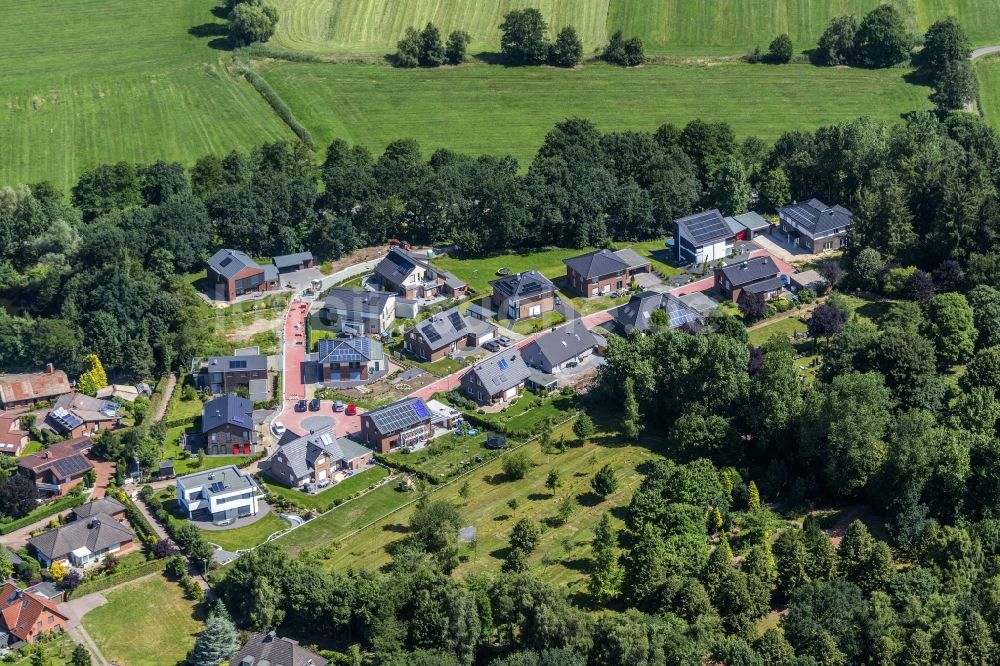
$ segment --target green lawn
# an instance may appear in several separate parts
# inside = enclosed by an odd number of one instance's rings
[[[37,441],[31,440],[18,457],[22,457],[34,454],[41,451],[44,447],[42,443]]]
[[[325,547],[336,547],[337,543],[346,535],[385,515],[395,509],[416,498],[415,494],[400,491],[396,482],[384,485],[358,499],[350,501],[290,532],[275,541],[293,554],[309,549],[314,550]],[[365,566],[369,564],[358,560],[355,566]],[[350,544],[357,543],[356,537],[351,537]],[[360,538],[364,541],[368,539],[368,535]]]
[[[473,413],[468,410],[462,410],[478,419],[486,421],[498,427],[503,427],[507,433],[522,434],[532,432],[547,418],[560,422],[572,414],[575,408],[576,399],[575,395],[565,395],[558,393],[547,398],[542,398],[532,392],[524,392],[513,404],[499,412],[488,414]]]
[[[108,603],[87,613],[83,619],[83,624],[105,657],[124,666],[157,665],[183,662],[203,624],[203,612],[200,606],[185,598],[179,585],[159,576],[104,593]]]
[[[303,509],[324,512],[333,507],[337,500],[343,500],[357,492],[363,491],[387,476],[389,472],[382,466],[372,466],[314,495],[269,482],[264,483],[268,492],[274,493],[288,500]]]
[[[230,552],[254,547],[264,542],[266,538],[272,534],[288,527],[288,522],[270,510],[263,518],[247,526],[221,530],[202,530],[202,534],[208,541],[217,545]]]
[[[485,448],[487,435],[484,431],[474,436],[460,435],[452,433],[436,438],[429,446],[414,453],[397,452],[385,456],[386,462],[390,465],[416,469],[443,481],[478,463],[475,458],[488,459],[496,456],[499,452]]]
[[[555,279],[566,274],[566,267],[563,260],[591,251],[593,248],[578,249],[568,248],[552,248],[525,254],[506,254],[483,258],[462,258],[443,256],[436,259],[432,262],[443,269],[451,272],[464,281],[479,295],[487,295],[491,293],[490,281],[498,278],[497,271],[501,268],[506,268],[512,273],[517,273],[532,269],[536,270],[549,279]]]
[[[209,46],[225,27],[211,12],[216,0],[174,0],[166,3],[150,0],[35,0],[11,6],[0,28],[4,48],[0,56],[0,69],[5,73],[0,86],[0,184],[49,180],[61,187],[71,186],[81,172],[100,163],[124,160],[147,162],[159,159],[178,160],[188,165],[207,153],[223,154],[235,148],[249,148],[265,141],[294,136],[253,88],[227,68],[228,55]]]
[[[509,321],[505,321],[504,324],[510,327],[516,332],[523,335],[529,335],[556,326],[565,322],[565,318],[559,311],[550,311],[541,314],[541,316],[518,320],[511,325]]]
[[[187,400],[182,399],[183,389],[185,385],[191,381],[190,376],[184,375],[179,378],[174,391],[169,402],[163,419],[168,422],[180,419],[192,419],[201,416],[204,404],[198,396],[193,399]]]
[[[806,332],[806,325],[800,321],[797,316],[786,317],[785,318],[776,320],[772,322],[764,324],[748,331],[749,339],[750,343],[756,346],[760,346],[773,336],[778,335],[784,338],[789,337],[796,333]]]
[[[789,33],[797,50],[811,49],[832,17],[850,12],[860,16],[878,4],[878,0],[638,0],[455,0],[445,3],[426,0],[387,3],[376,0],[274,0],[281,17],[272,46],[315,53],[360,54],[383,54],[395,51],[395,44],[409,26],[421,26],[433,20],[446,36],[453,29],[463,29],[471,35],[470,53],[499,51],[499,25],[507,10],[528,6],[539,7],[550,28],[550,36],[566,24],[575,26],[588,53],[603,45],[616,29],[641,37],[649,53],[744,54],[756,45],[766,50],[770,41],[781,32]],[[893,0],[911,30],[925,30],[929,24],[953,14],[959,17],[975,45],[983,44],[1000,34],[1000,14],[991,0]]]
[[[695,118],[729,122],[739,137],[754,134],[771,142],[785,131],[813,129],[822,125],[851,120],[865,114],[886,120],[896,120],[902,112],[929,108],[929,89],[904,82],[905,69],[875,70],[819,68],[808,65],[766,66],[723,64],[712,66],[649,66],[627,70],[597,63],[569,71],[549,67],[513,68],[479,65],[431,70],[402,70],[383,64],[343,64],[267,62],[259,70],[295,112],[321,146],[338,137],[380,153],[388,142],[405,136],[417,139],[426,155],[441,147],[471,154],[511,154],[526,168],[546,133],[556,123],[574,115],[592,120],[603,130],[654,130],[667,121],[680,125]],[[498,266],[480,275],[474,287],[481,288]]]
[[[986,120],[996,129],[1000,132],[1000,55],[992,55],[978,59],[975,63],[975,69],[980,85],[980,100],[981,110]]]

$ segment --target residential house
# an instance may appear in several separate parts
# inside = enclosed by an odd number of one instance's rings
[[[45,532],[28,540],[28,544],[41,565],[47,568],[58,562],[70,567],[82,568],[101,563],[107,555],[119,555],[132,551],[135,546],[135,535],[128,526],[105,513],[96,513],[87,517]]]
[[[261,293],[276,289],[280,286],[278,270],[274,265],[261,265],[241,251],[229,249],[220,249],[207,260],[207,273],[209,293],[218,299],[231,301],[246,294]]]
[[[466,318],[456,307],[418,323],[404,335],[404,349],[420,359],[427,361],[436,361],[446,357],[464,346],[475,347],[494,338],[497,329],[495,325],[479,320]]]
[[[670,294],[647,291],[632,296],[627,304],[614,309],[611,313],[616,327],[622,334],[627,335],[633,331],[646,332],[652,326],[653,312],[662,311],[670,328],[694,332],[701,330],[703,322],[700,313],[683,302],[677,297]]]
[[[798,247],[802,247],[815,254],[832,251],[846,247],[854,220],[853,215],[849,210],[839,205],[831,207],[814,198],[804,202],[797,202],[779,209],[780,230],[789,242]]]
[[[78,484],[83,482],[84,477],[88,471],[95,468],[86,455],[93,443],[89,437],[85,436],[56,443],[41,451],[18,459],[19,471],[34,482],[36,488],[41,496],[63,496]]]
[[[492,291],[491,304],[500,318],[515,320],[539,316],[554,309],[556,297],[556,286],[536,270],[528,270],[491,281]]]
[[[6,581],[0,593],[0,612],[7,638],[3,647],[22,641],[26,643],[35,643],[41,636],[56,631],[67,631],[69,618],[59,610],[56,602],[30,590],[22,590],[12,581]]]
[[[279,274],[288,273],[308,268],[315,267],[315,259],[310,251],[295,253],[273,257],[272,262]]]
[[[361,289],[333,288],[328,293],[322,305],[328,319],[336,319],[340,331],[360,335],[377,335],[390,330],[396,320],[396,294],[392,292],[378,291],[369,291]]]
[[[521,349],[522,357],[527,365],[549,374],[556,374],[574,363],[578,363],[594,354],[605,342],[604,338],[587,329],[579,319],[555,329],[532,341]]]
[[[724,258],[732,253],[736,235],[726,222],[718,209],[712,209],[674,220],[675,230],[674,238],[678,262],[682,264],[714,262]]]
[[[120,425],[121,419],[119,413],[120,405],[115,402],[78,393],[71,393],[59,397],[52,409],[46,414],[45,424],[61,435],[68,437],[78,437],[88,434],[93,434],[102,429],[114,429]]]
[[[764,295],[765,300],[770,300],[781,295],[785,284],[781,271],[772,257],[766,255],[734,263],[714,270],[714,283],[715,287],[734,302],[738,300],[742,292],[759,293]]]
[[[190,520],[209,520],[215,523],[224,523],[232,521],[239,517],[256,515],[259,509],[260,490],[252,475],[239,470],[234,464],[178,477],[175,481],[177,500]]]
[[[32,406],[40,402],[50,400],[73,391],[65,372],[61,370],[55,370],[52,365],[48,364],[44,372],[6,375],[0,375],[0,409],[10,409],[26,406]]]
[[[139,397],[140,393],[139,389],[135,386],[116,384],[112,384],[100,389],[96,393],[97,398],[107,399],[132,403]]]
[[[574,292],[586,297],[594,297],[629,289],[634,275],[644,272],[650,272],[651,262],[632,250],[628,249],[614,252],[605,248],[597,251],[563,260],[567,268],[566,282]]]
[[[268,371],[267,357],[259,354],[218,357],[211,357],[203,365],[195,378],[196,386],[200,389],[207,389],[214,395],[229,393],[235,393],[239,387],[246,387],[249,391],[254,380],[264,380],[265,396],[254,396],[254,391],[250,391],[253,400],[265,400],[269,391],[267,387]]]
[[[387,453],[392,449],[401,447],[418,446],[431,439],[433,432],[433,416],[422,398],[405,398],[388,405],[365,413],[361,415],[361,437],[368,447],[380,453]]]
[[[202,441],[206,455],[249,455],[255,452],[258,439],[253,420],[253,404],[250,400],[231,394],[209,400],[203,407],[201,422]]]
[[[407,299],[432,299],[439,296],[447,296],[453,298],[461,298],[467,293],[468,285],[449,272],[438,269],[427,260],[397,247],[393,247],[374,269],[374,275],[382,289],[394,292]]]
[[[124,523],[126,519],[126,508],[122,503],[110,496],[104,496],[81,505],[73,509],[71,513],[72,519],[77,521],[84,520],[100,514],[107,515],[120,522]]]
[[[327,666],[328,660],[300,646],[297,641],[286,638],[277,637],[273,631],[266,634],[252,634],[247,642],[228,662],[232,666]]]
[[[284,437],[283,442],[269,459],[265,474],[291,488],[305,488],[316,489],[338,482],[351,473],[363,469],[372,462],[373,450],[344,438],[337,438],[333,426],[327,426],[312,433],[290,439]]]
[[[24,410],[0,411],[0,453],[16,456],[20,455],[29,442],[30,433],[22,428],[21,419]]]
[[[507,347],[495,355],[475,364],[460,379],[461,390],[471,398],[484,405],[489,405],[508,401],[516,397],[523,389],[530,375],[530,370],[517,349]]]
[[[318,342],[318,352],[310,355],[309,360],[317,365],[317,377],[320,382],[353,381],[367,381],[383,375],[387,369],[383,346],[379,341],[366,337],[323,339]]]

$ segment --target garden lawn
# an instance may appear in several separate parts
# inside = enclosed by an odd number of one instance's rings
[[[526,169],[548,131],[558,122],[574,116],[591,120],[603,131],[635,130],[652,131],[666,122],[682,125],[695,118],[730,123],[738,137],[754,135],[771,142],[787,131],[806,130],[867,115],[884,120],[897,120],[902,112],[929,109],[928,88],[905,82],[906,69],[869,70],[814,67],[810,65],[765,66],[733,63],[704,66],[652,66],[628,69],[596,63],[570,70],[547,67],[511,68],[480,64],[453,68],[407,70],[380,64],[272,62],[260,63],[259,70],[323,147],[336,137],[365,146],[379,155],[391,140],[410,137],[419,141],[425,156],[442,147],[468,154],[514,155]],[[478,290],[494,275],[497,263],[491,270],[481,273],[473,285]]]
[[[194,419],[201,416],[204,404],[200,398],[196,397],[190,400],[186,400],[182,399],[183,389],[191,380],[189,375],[184,375],[179,378],[166,410],[164,417],[164,421],[169,422],[181,419]]]
[[[302,509],[324,512],[333,507],[337,500],[344,500],[355,493],[364,491],[370,486],[385,478],[390,473],[385,468],[377,465],[357,473],[326,489],[315,495],[288,488],[279,484],[265,481],[264,485],[268,491],[286,499]]]
[[[384,456],[385,461],[392,466],[398,466],[403,469],[414,469],[443,481],[478,463],[476,457],[486,460],[497,456],[499,452],[485,448],[487,435],[484,431],[473,436],[449,434],[436,438],[426,447],[413,453],[397,452]]]
[[[1000,55],[990,55],[975,61],[975,69],[980,85],[980,96],[979,100],[982,113],[987,122],[1000,132]]]
[[[228,551],[233,552],[254,547],[262,543],[272,534],[288,527],[289,522],[277,515],[271,510],[264,517],[249,525],[222,530],[201,530],[206,540],[219,546]]]
[[[389,483],[359,498],[347,502],[322,516],[316,518],[280,537],[275,542],[294,555],[306,549],[315,550],[322,547],[336,548],[339,541],[347,535],[382,517],[407,503],[416,499],[416,493],[399,491],[397,483]],[[368,566],[367,562],[357,561],[354,566]],[[352,536],[349,543],[353,544],[357,542],[358,536]],[[370,539],[368,534],[361,539]]]
[[[84,615],[83,624],[105,657],[126,666],[173,664],[183,662],[203,624],[203,613],[201,607],[185,598],[180,586],[160,576],[147,579],[104,593],[108,603],[95,609]]]
[[[188,165],[207,153],[224,154],[236,148],[249,148],[266,141],[295,137],[255,90],[227,67],[228,55],[209,46],[225,29],[224,22],[211,13],[216,0],[101,0],[34,0],[10,5],[0,28],[4,48],[0,56],[0,103],[0,185],[48,180],[64,189],[74,184],[80,173],[101,163],[123,160],[142,162],[173,159]]]
[[[31,440],[18,457],[22,457],[34,454],[41,451],[44,447],[42,443],[37,441]]]
[[[510,328],[517,333],[524,335],[528,335],[545,330],[563,323],[567,320],[559,311],[552,311],[542,313],[541,316],[518,320],[511,325],[509,321],[504,322],[505,325],[510,325]]]
[[[68,633],[61,633],[55,635],[44,643],[45,653],[51,666],[62,666],[70,664],[75,644],[73,640]],[[3,662],[12,666],[31,666],[32,657],[29,653],[22,658],[15,661]]]
[[[434,259],[433,263],[442,269],[451,272],[468,284],[479,295],[488,295],[492,293],[489,282],[498,278],[497,271],[501,268],[507,268],[512,274],[531,269],[536,270],[549,279],[553,280],[566,275],[566,267],[563,260],[591,251],[593,248],[576,249],[572,248],[552,248],[524,254],[505,254],[482,258],[462,258],[443,256]]]
[[[542,398],[532,392],[524,392],[512,405],[499,412],[483,414],[460,408],[469,417],[487,422],[497,427],[503,427],[507,433],[524,434],[532,432],[547,418],[559,423],[572,415],[575,407],[575,396],[558,393],[548,398]]]
[[[627,505],[642,479],[636,467],[659,456],[647,447],[624,444],[608,433],[596,437],[593,443],[581,444],[562,454],[544,454],[536,442],[523,447],[535,464],[523,481],[506,481],[499,458],[433,492],[431,500],[444,500],[457,504],[464,523],[477,529],[477,548],[463,547],[466,560],[456,569],[459,575],[483,572],[498,572],[507,548],[511,527],[520,518],[543,520],[555,515],[562,499],[567,496],[574,498],[574,513],[564,525],[545,529],[538,547],[528,559],[529,567],[542,579],[569,586],[571,591],[580,590],[585,583],[590,541],[595,527],[601,516]],[[377,566],[389,562],[391,545],[406,536],[414,506],[410,505],[354,535],[338,548],[322,553],[328,566],[340,569],[358,565]],[[619,484],[616,492],[603,501],[591,493],[590,479],[606,463],[617,469]],[[551,469],[559,470],[562,484],[554,497],[544,484]],[[470,484],[469,500],[463,500],[458,492],[467,478]],[[568,423],[555,433],[572,438],[571,427]],[[517,508],[512,510],[507,503],[517,500]],[[315,543],[323,543],[316,535],[312,536]],[[615,517],[616,526],[621,529],[621,522]]]
[[[766,322],[748,331],[749,342],[755,346],[760,346],[773,336],[777,335],[783,338],[791,337],[793,334],[805,332],[807,328],[805,324],[800,321],[797,314],[790,316],[786,315],[781,319],[777,319],[772,322]]]

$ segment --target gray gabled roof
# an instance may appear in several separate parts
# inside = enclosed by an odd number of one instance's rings
[[[627,270],[630,266],[627,262],[608,249],[602,249],[597,251],[563,260],[566,266],[586,279],[593,279]]]
[[[272,634],[253,634],[248,641],[233,657],[228,663],[232,666],[327,666],[328,660],[300,646],[296,641],[276,636]]]
[[[323,304],[324,309],[341,310],[348,312],[360,312],[365,314],[380,315],[390,300],[396,299],[396,294],[392,292],[378,291],[368,291],[363,289],[333,288],[328,293]]]
[[[85,547],[92,552],[98,552],[111,546],[125,542],[135,538],[132,531],[107,514],[96,514],[86,519],[78,520],[65,526],[48,531],[27,541],[37,550],[51,560],[62,559],[78,548]]]
[[[279,269],[288,268],[302,264],[304,262],[313,260],[312,252],[307,251],[273,257],[272,261],[275,267]]]
[[[332,464],[342,460],[350,461],[371,453],[370,449],[345,438],[337,438],[333,426],[327,426],[312,433],[292,439],[280,445],[272,456],[284,455],[288,465],[297,480],[310,476],[316,460],[324,453],[330,456]]]
[[[414,328],[418,335],[426,341],[430,349],[435,350],[445,347],[465,337],[471,332],[469,324],[465,317],[456,307],[433,316],[416,324]]]
[[[113,515],[125,510],[125,506],[115,499],[109,496],[105,496],[82,505],[73,509],[73,513],[77,519],[82,519],[87,518],[93,515],[102,514]]]
[[[420,398],[405,398],[398,401],[366,413],[365,417],[370,417],[375,427],[381,434],[386,435],[401,431],[423,423],[430,422],[431,416],[426,403]]]
[[[764,293],[782,288],[784,284],[778,276],[747,285],[744,290],[751,293]]]
[[[208,266],[217,273],[227,279],[231,279],[236,276],[239,272],[247,268],[255,268],[266,272],[266,267],[262,266],[247,255],[239,250],[226,249],[220,249],[208,259]]]
[[[384,358],[383,346],[380,342],[367,337],[356,337],[352,338],[341,338],[323,339],[319,341],[316,359],[319,364],[332,363],[342,363],[353,362],[366,363],[373,360],[380,360]]]
[[[418,266],[417,262],[413,256],[401,249],[395,247],[390,249],[386,256],[376,266],[374,270],[375,274],[385,279],[392,284],[398,284],[403,282],[406,278]]]
[[[603,341],[601,337],[589,330],[578,319],[570,323],[556,329],[538,338],[527,345],[522,350],[523,358],[528,365],[537,366],[543,359],[553,366],[558,365],[579,355],[589,349],[596,347]]]
[[[490,285],[506,298],[516,300],[538,296],[544,294],[552,294],[555,290],[555,285],[536,270],[529,270],[516,274],[510,275],[491,281]]]
[[[718,209],[712,209],[687,216],[675,220],[675,224],[696,244],[701,245],[712,243],[733,236],[732,232]]]
[[[794,203],[780,209],[779,213],[787,217],[813,237],[840,229],[845,230],[853,224],[853,214],[845,208],[839,205],[831,207],[814,198],[807,201]]]
[[[252,414],[253,410],[253,403],[249,400],[230,393],[213,399],[204,404],[202,415],[202,432],[206,433],[223,425],[228,424],[252,430],[253,426]]]
[[[485,388],[493,395],[517,387],[527,380],[531,372],[517,349],[508,348],[493,356],[473,366],[468,372],[477,377]]]
[[[777,276],[780,272],[773,259],[767,255],[740,262],[736,262],[719,269],[733,287],[737,287]]]
[[[267,370],[267,357],[263,355],[256,355],[227,356],[215,357],[209,357],[206,368],[206,372],[235,372],[244,371]]]
[[[667,315],[669,327],[675,329],[686,325],[694,330],[701,327],[701,317],[698,312],[673,295],[647,291],[632,296],[628,303],[613,310],[612,315],[617,325],[627,333],[635,330],[644,331],[648,330],[652,313],[658,309],[664,311]]]

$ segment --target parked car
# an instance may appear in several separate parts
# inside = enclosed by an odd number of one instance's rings
[[[344,411],[345,407],[343,400],[336,400],[333,406],[333,411],[338,412]]]
[[[510,338],[506,336],[502,336],[497,339],[497,341],[501,346],[505,347],[509,346],[512,342]]]
[[[307,411],[307,404],[306,400],[302,399],[297,401],[294,407],[294,411],[299,412],[303,412]]]
[[[357,416],[357,408],[356,404],[348,404],[346,408],[345,414],[348,416]]]
[[[496,352],[500,350],[500,345],[496,340],[491,340],[483,343],[482,347],[487,350],[491,352]]]
[[[317,398],[313,398],[309,403],[308,407],[309,411],[320,411],[320,400]]]
[[[271,425],[271,429],[274,435],[280,437],[286,432],[286,428],[282,422],[278,421],[274,421]]]

